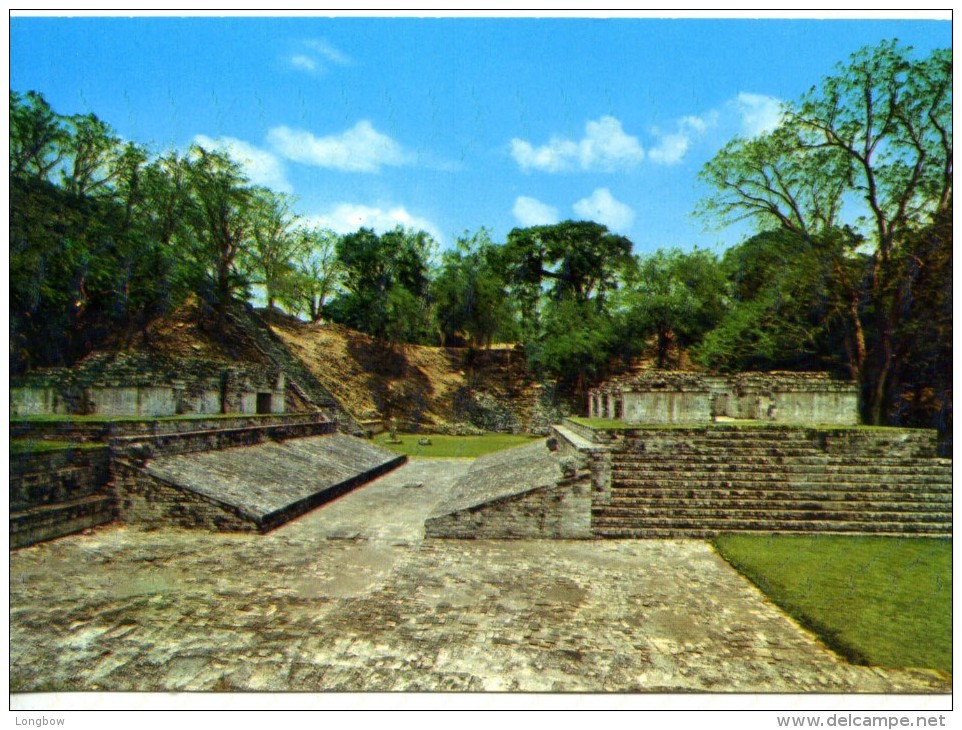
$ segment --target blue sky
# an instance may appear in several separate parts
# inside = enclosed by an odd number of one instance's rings
[[[10,85],[14,91],[40,90],[56,111],[65,114],[93,112],[113,126],[121,137],[149,144],[157,152],[197,143],[228,148],[246,164],[251,180],[296,196],[295,210],[305,218],[346,233],[364,224],[382,230],[399,224],[428,230],[448,246],[462,233],[486,226],[500,242],[513,227],[571,219],[594,219],[631,238],[640,254],[664,246],[718,248],[743,238],[745,230],[710,231],[690,214],[705,191],[697,180],[698,169],[733,136],[759,132],[777,121],[778,100],[795,100],[857,49],[895,36],[923,53],[951,45],[951,23],[933,20],[417,18],[13,17],[10,23]]]

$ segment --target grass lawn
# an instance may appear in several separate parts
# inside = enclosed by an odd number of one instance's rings
[[[887,667],[925,667],[952,673],[952,547],[950,539],[848,536],[751,536],[734,535],[717,537],[714,543],[720,554],[800,623],[816,633],[827,644],[852,662]]]
[[[105,444],[93,442],[75,442],[59,440],[45,440],[25,438],[26,439],[12,439],[10,442],[10,455],[32,454],[70,449],[88,449],[107,448]]]
[[[529,435],[501,434],[496,433],[479,436],[456,436],[425,434],[397,434],[401,444],[386,443],[390,434],[383,433],[375,436],[374,441],[377,445],[408,456],[418,458],[442,458],[470,458],[526,444],[537,438]],[[417,443],[422,439],[430,439],[431,445],[422,447]]]

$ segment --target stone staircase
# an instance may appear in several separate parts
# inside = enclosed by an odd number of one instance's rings
[[[330,414],[342,432],[359,435],[365,433],[365,429],[337,400],[296,356],[292,354],[284,342],[271,328],[250,306],[237,306],[229,313],[229,317],[235,324],[240,332],[245,333],[250,344],[266,358],[287,375],[291,387],[305,400],[311,403],[320,410]]]
[[[731,532],[785,533],[852,533],[915,536],[951,536],[952,480],[951,461],[919,454],[882,456],[827,452],[821,433],[814,429],[712,427],[703,429],[634,431],[611,449],[611,490],[592,505],[592,533],[602,538],[704,538]]]

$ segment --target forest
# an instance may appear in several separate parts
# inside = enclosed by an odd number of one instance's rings
[[[10,92],[10,372],[74,363],[95,349],[147,338],[150,321],[195,300],[214,331],[232,302],[266,305],[312,323],[337,322],[369,334],[391,349],[413,344],[483,348],[494,343],[523,343],[530,370],[578,393],[643,352],[665,368],[678,367],[681,354],[699,366],[723,372],[753,369],[830,370],[860,385],[865,423],[948,428],[951,420],[952,270],[952,59],[948,48],[918,59],[911,49],[893,41],[860,50],[783,110],[780,126],[764,136],[732,139],[702,169],[699,181],[707,191],[695,213],[711,228],[748,220],[756,232],[725,251],[665,249],[637,256],[631,240],[589,220],[513,229],[501,242],[486,228],[465,232],[446,250],[425,232],[400,228],[380,233],[364,228],[345,235],[309,225],[296,214],[296,199],[249,182],[241,162],[213,149],[163,150],[124,140],[95,114],[60,114],[36,91]]]

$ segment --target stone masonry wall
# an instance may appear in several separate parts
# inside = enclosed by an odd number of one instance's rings
[[[337,425],[330,422],[307,422],[264,426],[228,429],[219,429],[153,436],[142,435],[112,439],[110,443],[114,450],[141,459],[152,458],[157,456],[216,450],[235,447],[256,445],[269,440],[281,440],[334,433]]]
[[[115,460],[112,466],[114,488],[117,495],[119,518],[122,522],[133,523],[150,528],[166,528],[172,526],[187,528],[204,528],[214,530],[253,532],[258,530],[258,524],[230,506],[187,490],[176,488],[156,477],[147,474],[133,464],[120,460]]]
[[[109,478],[109,454],[106,448],[92,449],[67,449],[34,454],[13,456],[10,461],[9,510],[14,512],[42,505],[50,504],[94,493],[104,488]]]

